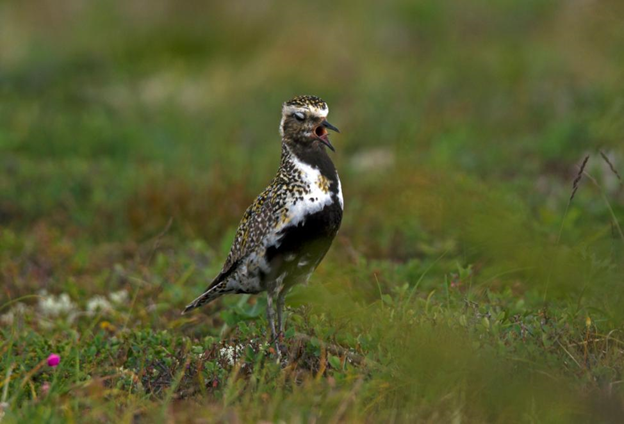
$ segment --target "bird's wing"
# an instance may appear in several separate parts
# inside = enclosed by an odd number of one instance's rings
[[[276,206],[273,201],[273,183],[268,188],[263,191],[247,209],[242,218],[236,233],[233,244],[231,248],[222,270],[208,288],[208,290],[215,286],[232,274],[243,260],[245,258],[260,247],[269,234],[274,228],[277,217],[276,212]]]
[[[203,293],[186,307],[183,314],[207,303],[228,292],[226,282],[248,255],[258,250],[273,230],[277,217],[276,211],[279,210],[273,202],[274,196],[273,183],[264,192],[260,194],[245,212],[237,230],[234,241],[223,268]]]

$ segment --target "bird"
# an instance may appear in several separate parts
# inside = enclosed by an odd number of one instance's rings
[[[283,312],[286,294],[294,285],[307,283],[312,274],[328,251],[341,225],[344,207],[341,183],[337,170],[328,153],[336,151],[329,138],[328,130],[340,133],[338,129],[327,121],[328,109],[327,103],[317,96],[305,95],[296,97],[282,104],[279,132],[281,136],[281,159],[277,173],[271,182],[245,211],[236,232],[232,246],[221,270],[203,293],[185,307],[182,315],[227,294],[256,294],[267,291],[266,313],[271,335],[271,341],[275,343],[277,355],[280,356],[280,342],[284,336],[284,319]]]

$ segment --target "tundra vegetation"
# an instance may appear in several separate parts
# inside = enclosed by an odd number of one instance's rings
[[[306,2],[266,1],[196,2],[48,1],[0,3],[0,419],[4,422],[251,422],[260,420],[294,422],[621,422],[624,412],[624,189],[624,54],[624,3],[618,0],[470,1]],[[270,180],[280,160],[278,124],[281,102],[298,94],[317,94],[330,103],[332,122],[343,131],[333,139],[345,197],[345,218],[335,243],[308,286],[295,289],[288,298],[287,366],[277,365],[267,341],[264,297],[230,296],[187,316],[179,311],[218,274],[243,210]]]

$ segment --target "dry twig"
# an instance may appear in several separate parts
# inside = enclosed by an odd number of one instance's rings
[[[584,159],[576,176],[573,182],[573,189],[571,195],[569,199],[569,204],[573,199],[579,186],[579,183],[582,177],[585,168],[589,158],[588,154]]]

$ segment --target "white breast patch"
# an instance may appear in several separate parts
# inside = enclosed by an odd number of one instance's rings
[[[323,190],[323,180],[327,181],[321,174],[319,170],[311,166],[300,161],[295,157],[292,158],[296,168],[300,171],[303,182],[308,186],[310,193],[305,194],[302,200],[293,203],[289,208],[287,214],[287,220],[283,224],[282,228],[293,225],[298,225],[306,216],[320,211],[326,206],[332,203],[332,195],[328,187]]]

